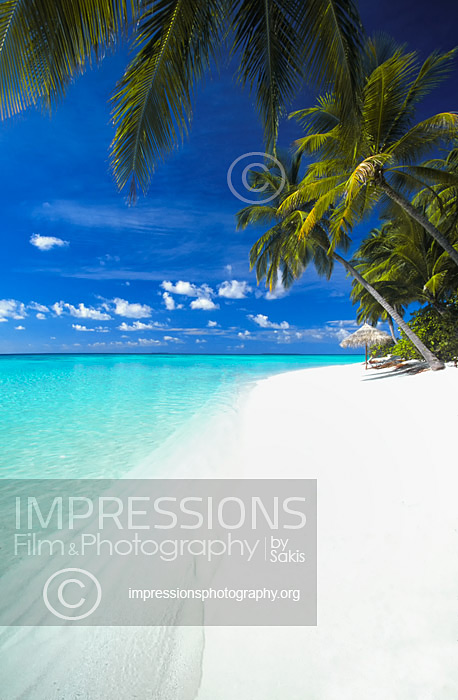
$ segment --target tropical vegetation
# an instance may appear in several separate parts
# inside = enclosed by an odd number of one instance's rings
[[[401,213],[397,219],[385,221],[380,229],[374,229],[361,244],[354,255],[353,263],[358,271],[394,306],[400,315],[404,316],[406,309],[413,303],[425,305],[413,313],[409,326],[441,361],[455,361],[458,356],[458,269],[450,258],[418,223]],[[388,321],[395,346],[388,351],[407,359],[419,358],[419,353],[401,330],[401,341],[397,340],[394,333],[393,320],[387,313],[367,292],[358,282],[354,280],[351,296],[354,302],[359,304],[357,311],[357,321],[367,321],[372,324],[382,320]],[[384,347],[379,349],[379,354],[385,354],[388,350]]]
[[[298,150],[313,158],[297,191],[283,202],[281,212],[288,213],[302,201],[315,201],[301,229],[301,235],[306,235],[323,214],[332,210],[330,221],[332,244],[338,244],[341,236],[352,230],[384,198],[388,198],[426,230],[458,265],[458,251],[448,236],[407,197],[429,187],[458,188],[458,174],[438,161],[422,162],[435,149],[454,146],[458,138],[458,114],[454,112],[439,113],[414,124],[417,107],[421,101],[450,71],[455,52],[433,54],[421,65],[415,52],[409,52],[383,37],[367,40],[361,51],[359,82],[356,95],[357,119],[349,122],[343,110],[341,95],[336,89],[321,96],[314,107],[297,111],[293,115],[305,130],[305,135],[297,141]]]
[[[409,324],[412,330],[432,348],[436,356],[445,362],[450,361],[454,362],[456,368],[458,364],[458,295],[454,295],[446,305],[441,314],[438,314],[436,309],[430,305],[426,306],[415,311]],[[401,331],[401,337],[389,351],[407,359],[416,359],[420,357],[415,347]],[[384,355],[386,350],[382,347],[381,351]]]
[[[458,287],[458,269],[451,259],[418,223],[400,212],[397,219],[386,221],[380,229],[374,229],[367,238],[363,240],[354,255],[353,261],[357,270],[397,307],[402,316],[409,303],[416,302],[433,306],[439,314],[442,314],[449,298]],[[366,291],[359,283],[353,282],[352,297],[354,302],[360,302],[357,315],[358,320],[367,320],[373,323],[380,319],[387,320],[383,309],[375,304]]]
[[[349,249],[352,240],[345,233],[340,236],[338,246],[332,243],[331,218],[324,215],[305,236],[301,231],[305,220],[313,209],[314,202],[301,202],[296,209],[285,214],[283,207],[284,201],[293,197],[301,185],[299,174],[299,165],[301,154],[299,153],[290,163],[279,160],[279,166],[275,166],[265,172],[251,172],[251,186],[262,191],[262,197],[275,196],[268,204],[252,204],[239,211],[237,215],[238,229],[244,229],[249,225],[270,225],[268,229],[252,247],[250,255],[251,266],[255,268],[258,281],[264,279],[271,290],[275,288],[280,280],[285,289],[290,287],[305,271],[310,264],[314,265],[318,274],[329,278],[337,261],[371,297],[400,327],[432,369],[443,369],[443,364],[408,326],[397,309],[389,303],[375,287],[361,275],[354,265],[337,251],[337,246],[343,253]]]
[[[420,65],[415,52],[408,52],[385,37],[367,40],[361,50],[354,111],[350,119],[344,112],[341,94],[335,89],[320,96],[314,107],[292,113],[306,133],[296,141],[296,161],[303,157],[306,171],[301,178],[296,167],[294,182],[288,177],[282,191],[268,206],[255,204],[239,211],[238,224],[242,229],[249,224],[262,223],[271,226],[251,249],[251,261],[259,280],[265,278],[268,285],[275,285],[279,270],[287,287],[303,273],[312,260],[319,272],[326,269],[321,259],[324,252],[333,262],[339,262],[353,278],[352,298],[358,304],[357,320],[373,323],[383,319],[389,322],[394,340],[394,321],[417,352],[434,369],[443,368],[443,360],[433,352],[434,341],[425,333],[418,333],[402,319],[407,308],[413,302],[431,305],[440,315],[458,286],[458,157],[456,147],[458,140],[458,115],[453,112],[441,113],[415,123],[417,105],[450,71],[455,52],[435,53]],[[363,241],[351,260],[344,259],[337,251],[349,251],[351,232],[381,204],[385,205],[381,213],[383,225]],[[281,174],[274,169],[268,174],[252,174],[253,186],[263,187],[264,198],[267,185],[278,188]],[[445,148],[451,149],[445,158],[423,159]]]

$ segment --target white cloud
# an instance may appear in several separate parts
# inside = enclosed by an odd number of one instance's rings
[[[116,298],[112,300],[115,305],[114,314],[129,318],[147,318],[151,316],[152,310],[150,306],[138,303],[130,303],[124,299]]]
[[[123,321],[119,327],[118,325],[118,330],[124,331],[133,331],[152,330],[162,328],[164,325],[157,322],[151,323],[144,323],[139,321],[135,321],[131,324],[133,325],[129,325]]]
[[[60,301],[62,302],[57,302],[52,305],[51,304],[51,308],[57,316],[61,316],[63,314],[64,306],[64,302]]]
[[[278,331],[280,330],[274,330],[275,338],[276,342],[279,343],[288,343],[291,341],[291,337],[290,333],[286,330]]]
[[[193,297],[197,297],[199,294],[199,288],[195,285],[189,282],[179,280],[175,285],[170,281],[162,281],[161,286],[166,292]]]
[[[258,325],[263,328],[276,329],[287,329],[290,327],[288,322],[284,321],[277,323],[271,322],[266,315],[258,314],[254,316],[250,314],[248,316],[252,321]]]
[[[44,236],[37,234],[33,234],[30,239],[30,243],[34,246],[43,251],[51,250],[54,247],[64,247],[69,245],[69,242],[56,237]]]
[[[109,331],[109,329],[104,327],[99,326],[94,328],[89,328],[83,325],[77,324],[72,324],[72,328],[76,330],[76,331],[85,332],[99,332],[104,333]]]
[[[210,298],[206,297],[199,297],[190,303],[190,308],[194,310],[208,310],[206,311],[213,310],[219,308]]]
[[[166,309],[170,311],[177,309],[182,309],[184,305],[180,304],[176,304],[175,300],[174,299],[170,294],[169,292],[165,291],[162,295]]]
[[[36,318],[40,320],[45,320],[46,318],[45,314],[40,312],[36,314]]]
[[[0,301],[0,322],[3,321],[3,322],[10,318],[17,320],[25,318],[27,316],[24,304],[20,302],[13,299],[4,299]]]
[[[191,309],[211,310],[219,308],[211,299],[214,294],[213,288],[206,284],[199,286],[186,281],[180,280],[175,284],[170,281],[162,281],[161,286],[169,296],[172,293],[185,296],[197,298],[189,305]],[[166,306],[169,310],[172,310],[172,301],[174,305],[175,301],[168,296],[163,295]],[[182,308],[182,306],[176,306],[176,308]]]
[[[25,330],[25,327],[21,325],[19,325],[15,327],[15,330],[19,330],[20,331]]]
[[[279,281],[276,286],[271,292],[269,289],[265,295],[265,299],[268,300],[275,300],[283,297],[286,295],[287,291],[283,286],[280,281]]]
[[[323,327],[304,329],[295,332],[294,336],[298,339],[302,339],[312,341],[318,341],[339,343],[348,336],[351,332],[357,328],[357,323],[353,320],[336,320],[332,321],[328,321]]]
[[[76,331],[87,332],[93,332],[94,330],[95,329],[89,328],[86,327],[86,326],[78,324],[72,324],[72,328],[76,330]]]
[[[213,328],[218,326],[218,323],[216,321],[210,320],[209,320],[207,324],[207,325],[209,328]]]
[[[247,338],[251,336],[251,335],[250,331],[246,330],[242,332],[240,332],[238,333],[238,337],[243,338]]]
[[[328,325],[335,326],[339,328],[350,327],[357,327],[357,322],[353,319],[349,320],[339,320],[327,321]]]
[[[163,281],[160,286],[167,292],[190,297],[197,297],[204,296],[208,297],[213,295],[214,293],[213,289],[207,284],[203,284],[199,286],[189,282],[180,280],[175,284],[169,281]]]
[[[342,341],[350,335],[349,331],[346,330],[342,328],[337,331],[336,334],[337,339],[341,342]]]
[[[123,347],[137,347],[142,346],[161,345],[162,343],[161,341],[154,339],[139,338],[137,341],[126,341],[128,342],[120,341],[112,341],[108,343],[102,342],[98,342],[92,343],[87,347],[106,347],[110,346]]]
[[[76,307],[71,304],[60,301],[52,305],[51,308],[57,316],[61,316],[65,312],[76,318],[81,318],[97,320],[110,320],[111,316],[108,314],[92,307],[86,307],[84,303],[79,303],[77,307]]]
[[[161,341],[155,339],[151,339],[139,338],[137,342],[138,342],[138,345],[143,346],[156,345],[160,345]],[[127,343],[127,345],[135,345],[136,343],[131,342],[133,343]]]
[[[31,302],[28,304],[28,308],[35,311],[43,313],[45,313],[49,311],[48,307],[42,304],[40,304],[36,302]]]
[[[177,337],[166,335],[163,339],[164,341],[169,342],[182,343],[183,341]]]
[[[92,307],[86,307],[83,303],[79,303],[77,308],[72,305],[67,303],[66,302],[65,306],[68,310],[71,315],[78,318],[84,318],[96,320],[110,320],[110,315]]]
[[[219,286],[218,291],[219,296],[231,299],[241,299],[246,298],[247,294],[251,292],[251,288],[246,281],[229,280],[231,281],[225,281]]]
[[[203,344],[207,342],[205,339],[197,339],[194,341],[198,344]]]

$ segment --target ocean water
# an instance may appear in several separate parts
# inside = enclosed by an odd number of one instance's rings
[[[0,357],[0,478],[118,478],[126,475],[174,435],[185,435],[187,424],[196,426],[195,416],[200,414],[203,421],[217,412],[233,408],[237,400],[255,381],[277,373],[304,368],[361,362],[361,356],[335,355],[236,355],[24,355]]]

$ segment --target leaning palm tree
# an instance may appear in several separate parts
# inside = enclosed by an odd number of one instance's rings
[[[305,136],[297,141],[298,149],[314,158],[298,190],[282,204],[282,214],[295,210],[301,202],[315,201],[302,226],[301,234],[306,236],[325,212],[332,212],[330,219],[331,244],[339,244],[340,238],[372,211],[382,198],[388,198],[424,228],[458,265],[458,246],[417,207],[408,198],[409,194],[440,185],[449,188],[458,188],[458,173],[437,164],[421,164],[426,154],[444,144],[454,144],[458,138],[458,114],[451,112],[440,113],[413,125],[416,109],[422,98],[449,73],[455,52],[433,54],[420,66],[415,52],[406,53],[404,49],[384,40],[368,40],[361,56],[361,80],[358,91],[359,115],[357,124],[349,125],[342,108],[341,97],[336,90],[321,96],[313,108],[297,111],[293,115],[305,129]]]
[[[283,166],[284,172],[279,171],[276,167],[266,172],[252,172],[251,187],[260,189],[264,198],[268,194],[276,195],[269,204],[253,204],[240,210],[237,215],[238,228],[243,229],[252,224],[271,225],[253,246],[250,253],[251,267],[256,269],[258,282],[265,278],[267,286],[272,290],[276,287],[280,274],[283,286],[288,287],[303,274],[309,264],[313,263],[319,274],[330,276],[335,262],[341,264],[348,274],[352,276],[397,323],[433,370],[443,369],[444,365],[425,345],[409,327],[398,312],[355,268],[352,264],[338,253],[331,241],[329,220],[323,215],[304,236],[303,229],[304,222],[314,208],[314,202],[306,203],[302,201],[296,210],[284,214],[283,204],[286,199],[291,199],[300,187],[298,162],[299,154],[293,167]],[[344,233],[339,240],[339,247],[344,251],[350,246],[350,238]]]
[[[396,343],[397,339],[394,326],[393,319],[381,305],[377,302],[367,290],[354,280],[351,296],[353,303],[359,303],[356,313],[356,318],[358,323],[366,322],[375,327],[379,321],[387,322],[392,340]],[[398,313],[403,319],[406,309],[406,304],[399,301],[408,290],[405,288],[400,288],[398,284],[382,282],[371,282],[372,285]]]
[[[69,82],[93,61],[100,59],[129,35],[132,39],[133,57],[116,88],[113,99],[113,116],[116,132],[112,146],[112,163],[115,179],[120,189],[128,188],[133,199],[138,187],[146,192],[153,169],[181,140],[189,129],[196,86],[213,62],[219,63],[228,52],[238,60],[238,79],[253,92],[264,129],[266,148],[274,152],[280,116],[305,80],[319,84],[334,83],[342,98],[347,117],[353,112],[358,66],[358,48],[362,31],[354,0],[186,0],[21,0],[6,0],[0,3],[0,115],[4,118],[40,102],[50,105],[63,95]]]

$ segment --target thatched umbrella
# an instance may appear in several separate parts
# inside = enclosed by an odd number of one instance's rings
[[[368,350],[368,346],[383,344],[389,344],[393,342],[391,336],[385,332],[377,329],[365,322],[364,325],[355,332],[347,337],[340,343],[341,347],[365,347],[365,367],[367,370]]]

